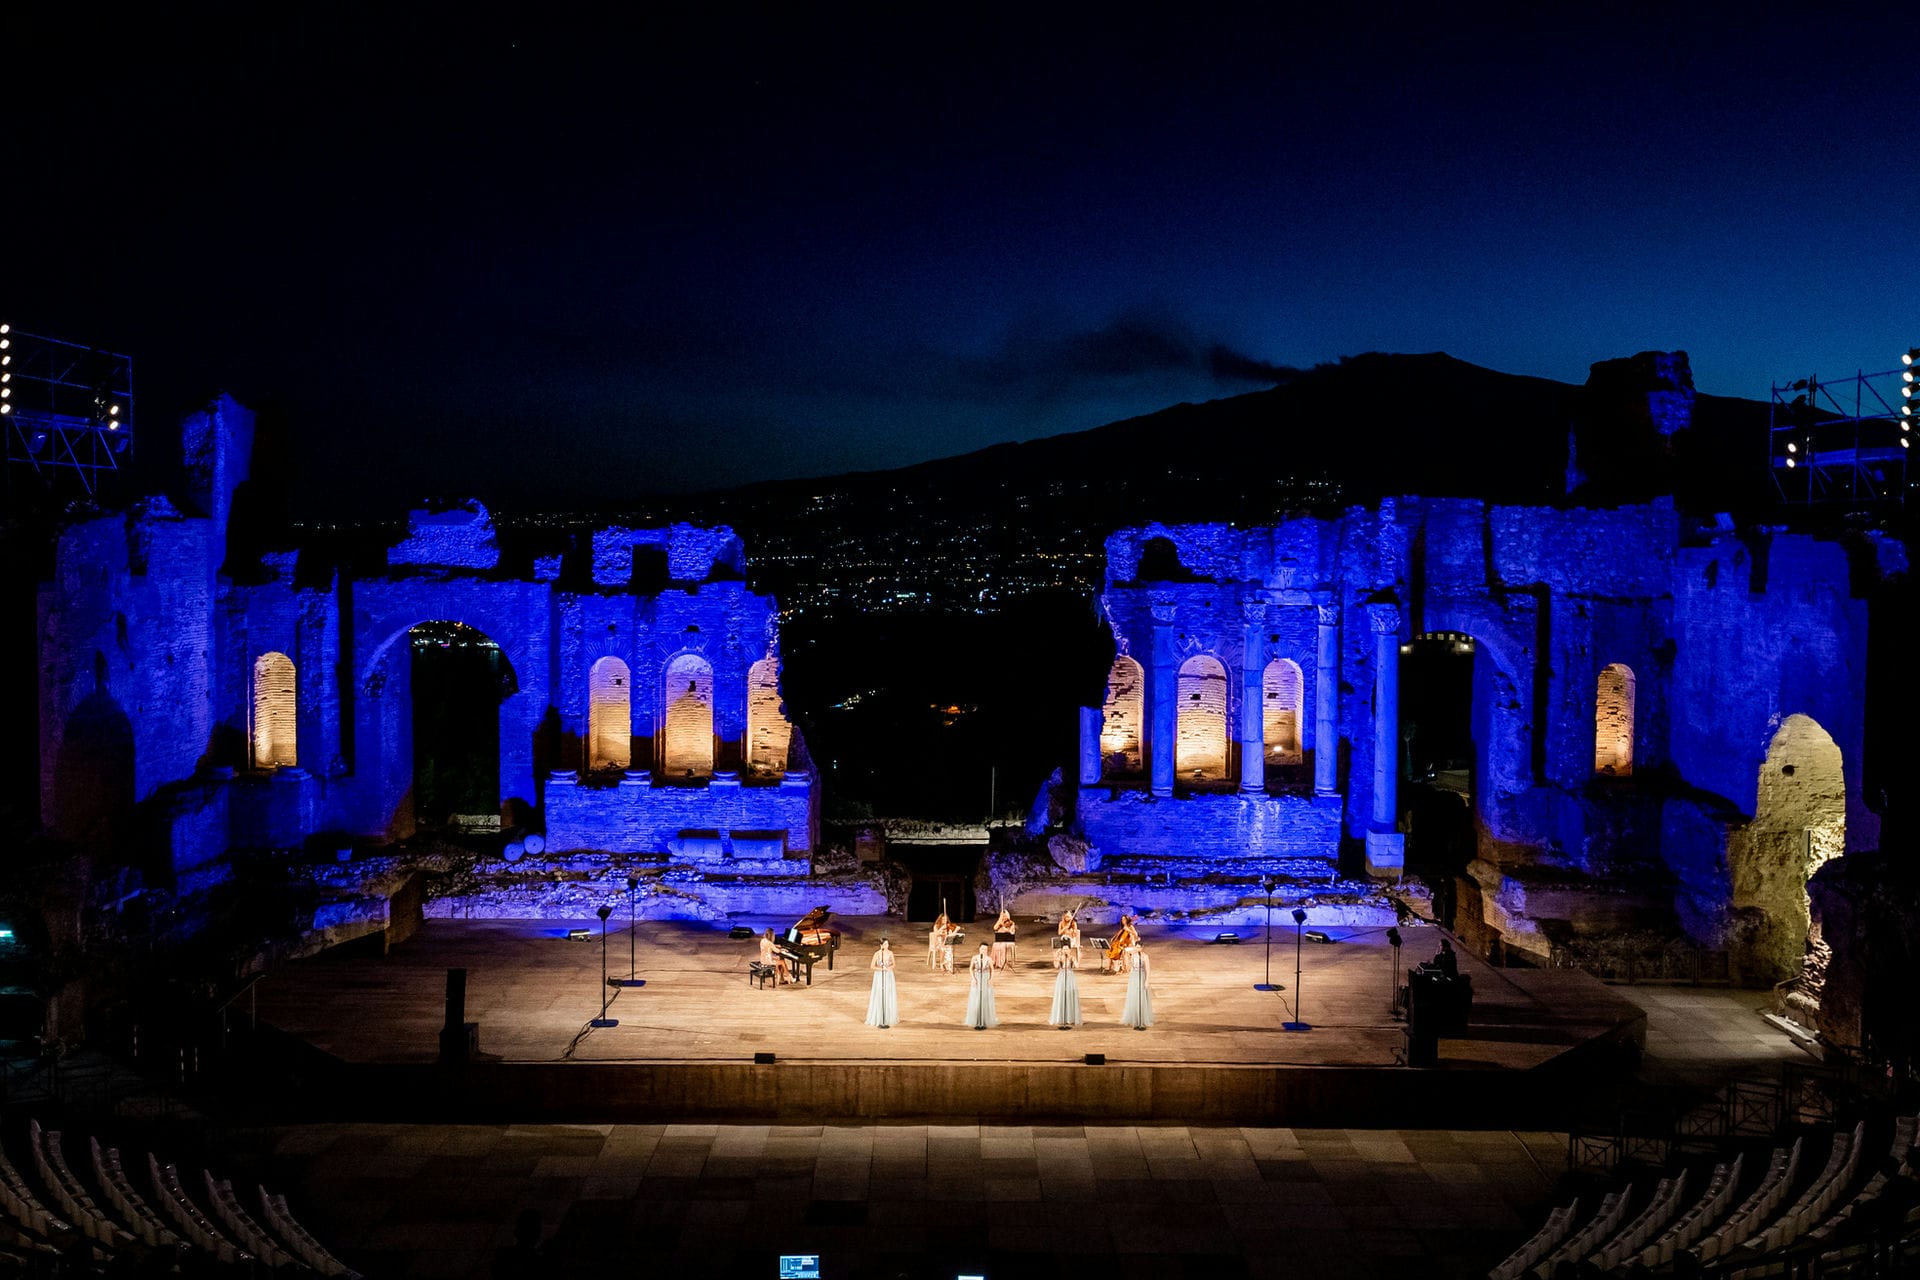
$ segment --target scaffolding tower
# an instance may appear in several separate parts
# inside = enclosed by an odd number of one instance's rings
[[[1887,502],[1905,503],[1913,417],[1902,415],[1902,377],[1910,370],[1896,369],[1823,381],[1811,376],[1771,387],[1769,414],[1769,463],[1779,496],[1785,503],[1870,505]]]
[[[23,333],[0,320],[0,413],[0,423],[4,423],[9,477],[18,472],[29,472],[49,491],[72,484],[87,501],[96,500],[107,476],[132,462],[134,431],[134,400],[130,357],[40,335]]]

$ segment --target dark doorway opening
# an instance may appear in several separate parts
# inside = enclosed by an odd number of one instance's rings
[[[437,828],[454,819],[498,817],[500,806],[499,773],[499,710],[502,700],[515,690],[514,673],[496,644],[481,632],[457,622],[435,621],[417,625],[409,631],[414,735],[414,804],[416,823]]]
[[[951,919],[959,924],[973,921],[977,910],[975,886],[985,846],[943,845],[895,846],[889,850],[890,859],[909,870],[912,878],[907,911],[908,921],[933,921],[944,907]]]
[[[1455,878],[1464,874],[1476,851],[1475,823],[1476,748],[1473,720],[1475,641],[1466,633],[1442,632],[1417,635],[1401,654],[1400,713],[1403,824],[1408,832],[1407,868],[1434,888],[1436,915],[1450,928],[1454,922]]]

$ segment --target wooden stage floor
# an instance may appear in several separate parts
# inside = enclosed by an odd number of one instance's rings
[[[999,1028],[978,1032],[962,1024],[969,978],[928,969],[924,928],[881,917],[839,920],[843,943],[833,971],[816,965],[813,984],[761,989],[745,977],[758,944],[729,939],[724,928],[697,922],[640,922],[634,944],[643,988],[615,990],[609,1013],[620,1025],[596,1030],[585,1025],[601,1011],[599,923],[590,942],[567,941],[567,922],[431,920],[387,956],[333,954],[295,963],[263,980],[258,995],[260,1018],[352,1064],[425,1064],[435,1058],[447,968],[468,969],[467,1019],[478,1023],[482,1053],[514,1063],[730,1063],[772,1050],[782,1063],[1069,1063],[1100,1052],[1115,1064],[1388,1068],[1402,1052],[1402,1029],[1387,1010],[1391,956],[1382,930],[1327,930],[1336,941],[1302,948],[1305,1033],[1281,1031],[1295,1010],[1293,930],[1275,925],[1272,976],[1287,988],[1278,994],[1254,990],[1265,974],[1258,930],[1235,946],[1213,944],[1216,928],[1147,927],[1156,1025],[1143,1032],[1118,1025],[1127,979],[1084,969],[1079,976],[1084,1025],[1065,1031],[1047,1025],[1054,976],[1045,950],[1051,927],[1028,923],[1015,965],[995,976]],[[1580,973],[1495,969],[1463,956],[1462,968],[1473,975],[1476,999],[1470,1036],[1441,1042],[1441,1067],[1526,1071],[1589,1039],[1629,1034],[1643,1013]],[[889,935],[898,957],[899,1025],[885,1031],[864,1026],[874,944]],[[1437,951],[1441,934],[1433,928],[1407,928],[1403,965],[1426,960]],[[608,931],[608,970],[615,977],[628,972],[629,933],[616,917]]]

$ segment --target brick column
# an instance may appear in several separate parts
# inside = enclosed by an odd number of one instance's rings
[[[1313,742],[1314,752],[1314,787],[1316,796],[1332,796],[1338,793],[1339,608],[1330,593],[1323,599],[1316,594],[1317,638],[1314,693],[1315,697]]]
[[[1240,790],[1244,792],[1263,792],[1265,788],[1264,753],[1264,686],[1266,606],[1264,601],[1243,601],[1243,691],[1241,699],[1240,766]]]

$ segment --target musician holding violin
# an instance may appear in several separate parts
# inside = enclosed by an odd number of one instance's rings
[[[1123,973],[1128,971],[1128,949],[1140,943],[1140,934],[1132,916],[1123,915],[1120,927],[1111,939],[1104,957],[1102,971],[1108,973]]]

